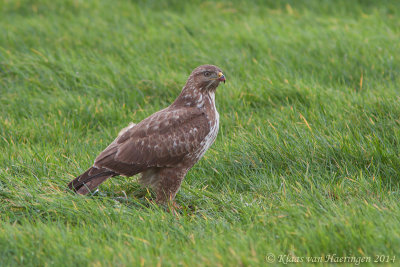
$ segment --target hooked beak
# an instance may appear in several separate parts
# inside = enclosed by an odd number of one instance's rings
[[[219,81],[223,81],[225,83],[226,80],[225,77],[222,72],[219,72],[218,75],[218,79]]]

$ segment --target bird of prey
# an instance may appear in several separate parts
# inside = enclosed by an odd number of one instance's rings
[[[151,115],[137,124],[132,124],[121,131],[116,139],[103,151],[97,156],[92,167],[69,183],[68,188],[80,194],[86,194],[92,191],[107,179],[118,175],[125,176],[131,176],[141,173],[139,181],[142,185],[152,187],[156,194],[156,203],[165,204],[174,199],[186,174],[211,146],[216,138],[219,126],[219,116],[215,104],[215,92],[220,82],[225,82],[225,77],[219,67],[212,65],[202,65],[193,70],[180,94],[172,104],[166,108]]]

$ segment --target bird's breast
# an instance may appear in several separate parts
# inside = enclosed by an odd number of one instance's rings
[[[205,96],[207,97],[203,97],[205,114],[206,114],[208,121],[209,127],[209,131],[203,140],[201,141],[199,149],[193,154],[195,154],[195,158],[200,159],[210,147],[214,142],[217,136],[219,128],[219,114],[215,106],[214,93],[210,94]]]

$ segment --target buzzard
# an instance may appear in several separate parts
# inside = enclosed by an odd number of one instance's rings
[[[119,175],[126,176],[131,176],[141,173],[139,181],[142,185],[152,187],[156,193],[156,202],[162,204],[173,201],[182,181],[187,173],[204,154],[213,143],[217,135],[219,126],[219,115],[215,106],[215,92],[220,82],[225,82],[225,77],[219,67],[212,65],[202,65],[193,70],[180,94],[170,106],[151,115],[137,124],[131,124],[120,132],[117,138],[103,151],[97,156],[92,167],[69,183],[68,187],[78,193],[83,195],[92,191],[103,182],[109,178]]]

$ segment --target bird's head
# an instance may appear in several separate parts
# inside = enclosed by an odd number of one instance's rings
[[[189,82],[193,84],[195,88],[200,88],[202,89],[200,90],[211,91],[215,90],[218,86],[220,82],[224,82],[225,84],[225,77],[221,69],[216,66],[212,65],[202,65],[193,70],[193,71],[189,77],[188,82],[189,84]]]

